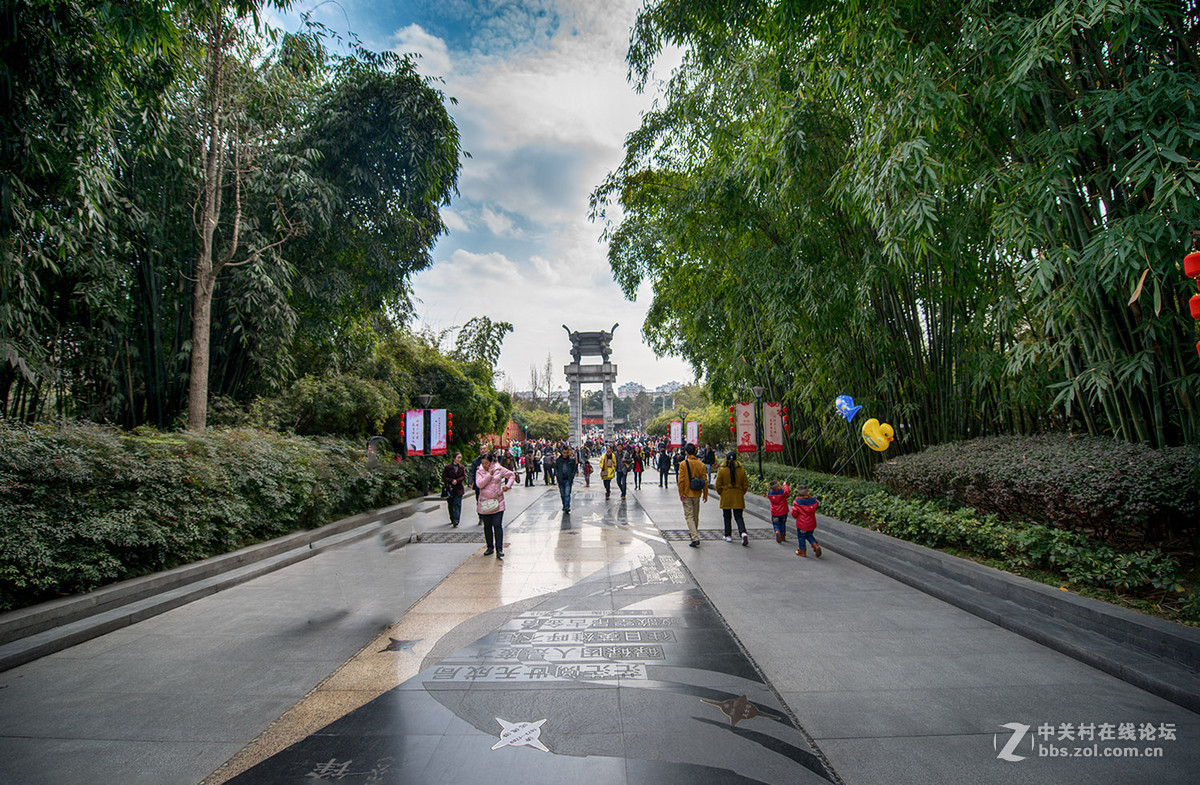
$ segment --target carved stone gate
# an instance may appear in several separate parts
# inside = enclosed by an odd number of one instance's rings
[[[619,324],[614,324],[611,331],[573,332],[564,325],[572,344],[571,354],[573,362],[564,368],[569,386],[570,442],[577,447],[583,443],[583,419],[581,388],[582,384],[603,384],[603,435],[606,442],[612,441],[613,433],[613,384],[616,378],[617,366],[610,363],[611,339]],[[601,356],[602,365],[581,365],[581,358]]]

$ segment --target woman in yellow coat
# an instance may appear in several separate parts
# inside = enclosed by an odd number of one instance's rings
[[[736,520],[743,546],[748,546],[748,537],[744,522],[745,495],[749,488],[748,476],[743,466],[738,460],[735,452],[728,452],[725,461],[718,470],[715,484],[715,488],[720,496],[720,506],[724,520],[724,540],[732,543],[732,533],[731,518]]]
[[[611,481],[616,475],[616,471],[617,459],[613,451],[613,447],[608,445],[606,451],[602,457],[600,463],[601,478],[605,488],[605,498],[608,499],[611,493]]]

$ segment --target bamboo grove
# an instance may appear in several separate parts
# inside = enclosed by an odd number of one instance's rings
[[[954,439],[1055,429],[1102,434],[1158,446],[1200,441],[1200,370],[1182,263],[1200,219],[1199,11],[1196,3],[1113,0],[916,2],[659,0],[642,9],[629,51],[630,77],[643,86],[665,47],[683,48],[683,63],[666,86],[666,96],[627,138],[625,160],[593,194],[593,219],[603,222],[613,273],[630,298],[646,282],[654,293],[643,333],[658,351],[682,354],[711,382],[716,397],[748,399],[747,388],[758,383],[791,407],[799,447],[827,469],[846,449],[826,435],[834,397],[845,392],[896,427],[902,452]]]
[[[371,373],[381,351],[399,357],[408,311],[409,276],[431,264],[430,248],[445,229],[438,211],[457,190],[460,139],[441,92],[404,56],[373,53],[312,23],[285,32],[265,26],[265,14],[287,8],[291,0],[125,0],[12,0],[3,4],[0,34],[3,158],[0,162],[0,415],[19,420],[77,417],[134,426],[179,424],[204,429],[210,397],[245,405],[257,396],[281,393],[296,378]]]

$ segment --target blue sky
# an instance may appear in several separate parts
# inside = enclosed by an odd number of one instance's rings
[[[307,11],[338,34],[354,33],[368,48],[418,54],[421,71],[443,80],[442,90],[459,101],[450,108],[470,157],[463,160],[458,197],[442,213],[450,232],[434,249],[435,266],[414,278],[414,289],[419,302],[414,326],[446,330],[481,314],[513,323],[515,330],[506,339],[498,367],[515,390],[527,389],[530,365],[543,366],[549,353],[562,385],[561,368],[569,359],[569,345],[560,324],[581,330],[607,329],[619,321],[612,360],[619,366],[618,384],[635,380],[651,388],[671,380],[691,381],[691,367],[677,358],[655,358],[639,337],[649,295],[629,303],[614,283],[599,238],[602,227],[588,221],[587,197],[608,171],[620,164],[624,135],[636,128],[642,111],[651,107],[653,89],[639,96],[626,81],[625,52],[640,0],[405,0],[342,0],[294,5],[293,15]],[[659,76],[665,78],[673,64],[668,54]]]

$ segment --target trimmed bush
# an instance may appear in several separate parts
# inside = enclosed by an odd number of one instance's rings
[[[1155,450],[1145,446],[1098,437],[1051,435],[1034,437],[995,437],[945,444],[877,466],[875,477],[897,494],[945,501],[995,515],[1005,520],[1035,522],[1072,530],[1094,532],[1105,540],[1120,541],[1132,534],[1143,541],[1159,541],[1165,536],[1195,533],[1200,521],[1200,448],[1186,447]]]
[[[1079,532],[1032,523],[1004,521],[994,514],[980,514],[969,508],[947,509],[936,502],[903,498],[892,494],[883,484],[832,476],[774,465],[766,475],[786,480],[793,490],[803,482],[821,501],[821,513],[924,546],[964,550],[998,563],[1004,569],[1019,573],[1031,569],[1053,572],[1065,582],[1084,587],[1140,595],[1152,593],[1180,596],[1185,590],[1183,573],[1178,560],[1156,548],[1129,552],[1092,539]],[[768,486],[751,477],[751,491],[765,495]],[[1200,621],[1200,616],[1184,609],[1188,621]]]
[[[422,464],[414,460],[367,470],[363,446],[330,439],[303,439],[247,429],[167,434],[144,429],[131,433],[94,425],[22,427],[0,422],[0,611],[12,609],[213,556],[289,532],[311,528],[358,512],[394,504],[420,493]]]

